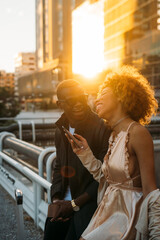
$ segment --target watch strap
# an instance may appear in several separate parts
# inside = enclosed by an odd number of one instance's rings
[[[71,200],[71,204],[74,209],[77,205],[76,205],[74,200]]]

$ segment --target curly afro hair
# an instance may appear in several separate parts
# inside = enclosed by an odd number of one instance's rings
[[[123,66],[117,70],[107,74],[106,78],[100,88],[99,95],[103,89],[107,87],[108,87],[112,90],[114,94],[120,101],[122,105],[123,110],[134,120],[138,122],[143,125],[147,124],[150,122],[151,116],[156,114],[156,109],[157,111],[158,106],[157,102],[154,96],[154,91],[145,77],[140,74],[137,69],[131,66]]]

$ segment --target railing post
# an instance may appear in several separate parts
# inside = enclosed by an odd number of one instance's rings
[[[49,147],[45,149],[40,153],[38,160],[38,166],[39,172],[39,176],[44,177],[43,164],[44,159],[47,154],[52,153],[56,151],[56,148],[54,147]],[[39,190],[39,196],[41,196],[42,198],[43,194],[42,187],[40,187]],[[49,193],[48,196],[49,198]]]
[[[51,166],[56,157],[56,152],[55,152],[51,154],[47,160],[46,167],[46,173],[47,177],[46,175],[47,179],[46,180],[51,183],[52,183],[52,167]],[[47,195],[48,203],[51,202],[51,198],[50,191],[51,190],[47,191]]]
[[[22,122],[18,121],[19,131],[19,139],[22,140]]]
[[[37,183],[35,182],[33,182],[33,186],[34,200],[34,221],[36,224],[37,226],[37,207],[38,209],[37,202]]]
[[[17,216],[17,240],[20,240],[25,239],[24,228],[23,210],[23,205],[22,207],[23,201],[23,194],[21,190],[17,189],[15,191],[15,195],[17,207],[17,212],[16,210]]]
[[[36,140],[35,127],[35,122],[33,121],[31,121],[32,127],[32,140],[34,144]]]
[[[40,153],[40,154],[38,158],[38,162],[39,176],[43,177],[44,176],[43,172],[44,174],[43,168],[43,164],[44,158],[45,158],[47,154],[52,153],[56,151],[56,148],[54,147],[49,147],[45,149]]]
[[[3,132],[1,133],[0,134],[0,150],[2,153],[3,149],[3,142],[4,138],[11,136],[11,137],[15,137],[15,135],[11,133],[7,132]],[[0,165],[2,165],[2,158],[0,155]]]
[[[39,207],[41,200],[42,197],[41,190],[42,189],[40,185],[38,183],[37,185],[37,227],[39,227]]]
[[[56,156],[56,152],[55,152],[51,154],[47,160],[46,167],[46,171],[47,179],[46,177],[47,181],[51,183],[52,181],[52,167],[51,166],[53,161],[55,160]]]

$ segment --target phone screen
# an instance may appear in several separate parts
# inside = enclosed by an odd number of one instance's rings
[[[77,147],[81,148],[81,147],[75,140],[74,136],[63,126],[62,127],[64,131],[69,137],[69,138],[73,140],[73,141],[77,146]]]

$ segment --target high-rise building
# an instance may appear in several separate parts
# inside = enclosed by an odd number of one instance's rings
[[[58,82],[64,79],[70,78],[72,75],[72,49],[71,26],[71,17],[72,9],[75,3],[75,0],[36,0],[36,62],[36,69],[33,73],[29,73],[19,78],[19,95],[21,99],[25,99],[25,101],[43,101],[45,97],[49,102],[54,96],[56,88]]]
[[[110,68],[124,64],[131,64],[138,68],[145,75],[152,85],[156,88],[160,88],[160,20],[160,0],[132,0],[134,1],[126,0],[116,0],[114,1],[110,0],[106,0],[104,4],[104,24],[105,28],[104,37],[104,45],[105,67]]]
[[[37,0],[36,3],[36,50],[37,68],[42,70],[49,70],[53,72],[53,77],[56,82],[56,79],[60,80],[71,77],[72,73],[71,68],[72,64],[71,47],[71,13],[74,6],[74,0]]]
[[[15,58],[15,73],[17,77],[30,73],[36,70],[35,53],[33,52],[20,52],[22,53],[18,53],[18,54]]]
[[[72,14],[72,39],[73,43],[72,50],[73,72],[83,75],[87,73],[95,74],[101,67],[105,70],[114,68],[126,64],[131,64],[140,70],[154,87],[157,99],[160,99],[160,0],[91,0],[75,0],[75,8]]]
[[[36,67],[35,54],[34,52],[21,52],[20,54],[19,52],[15,58],[15,95],[18,99],[19,95],[19,85],[23,85],[23,77],[20,81],[20,77],[24,76],[25,75],[30,74],[35,71],[36,71]],[[21,83],[18,82],[21,81]]]

